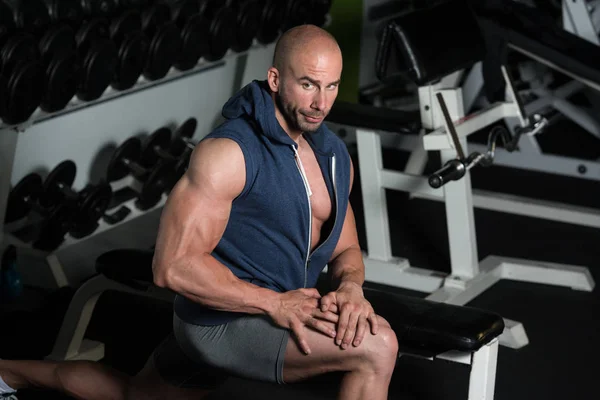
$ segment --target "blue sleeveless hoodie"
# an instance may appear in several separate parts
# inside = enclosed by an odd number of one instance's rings
[[[316,133],[304,135],[314,152],[321,169],[332,203],[331,218],[323,225],[320,244],[311,253],[310,246],[312,219],[308,191],[299,161],[296,157],[297,146],[280,125],[275,115],[275,108],[266,81],[254,81],[243,88],[224,105],[222,113],[227,120],[205,138],[229,138],[238,143],[243,152],[246,168],[246,182],[242,193],[233,201],[230,217],[223,236],[212,253],[215,258],[227,267],[240,279],[265,288],[280,292],[315,286],[320,274],[330,259],[338,241],[347,210],[350,186],[350,159],[345,143],[329,130],[323,123]],[[175,299],[174,310],[181,319],[189,323],[203,325],[212,325],[225,323],[243,314],[213,310],[179,295]]]

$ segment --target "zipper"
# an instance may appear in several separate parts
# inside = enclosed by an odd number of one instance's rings
[[[308,261],[310,257],[310,250],[312,239],[312,210],[310,201],[310,197],[312,194],[306,174],[304,169],[296,146],[292,145],[294,152],[296,161],[296,165],[304,183],[307,197],[309,214],[309,223],[308,242],[304,270],[304,283],[303,287],[306,288],[307,283],[308,267]]]

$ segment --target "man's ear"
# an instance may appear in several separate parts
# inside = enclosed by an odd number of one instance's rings
[[[271,91],[275,93],[279,91],[280,81],[280,75],[278,69],[274,67],[272,67],[268,69],[267,74],[268,83]]]

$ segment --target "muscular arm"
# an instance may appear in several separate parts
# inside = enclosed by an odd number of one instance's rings
[[[355,219],[351,205],[349,202],[340,238],[328,265],[329,273],[332,279],[332,285],[334,290],[338,289],[342,284],[349,283],[354,283],[362,287],[365,279],[365,270],[363,258],[358,239]],[[354,175],[354,169],[351,162],[351,168],[350,189],[352,188]]]
[[[217,310],[255,314],[268,313],[278,293],[240,280],[226,267],[214,258],[211,253],[218,243],[226,227],[231,209],[232,201],[242,192],[245,182],[245,163],[243,154],[238,144],[229,139],[207,139],[199,144],[192,155],[188,170],[171,193],[163,211],[161,218],[153,264],[154,281],[158,286],[168,288],[191,300]]]

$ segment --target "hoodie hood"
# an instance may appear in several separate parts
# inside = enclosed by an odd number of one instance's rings
[[[270,92],[267,81],[262,81],[254,80],[239,91],[231,98],[225,104],[222,110],[222,116],[228,120],[232,120],[238,118],[243,118],[255,122],[260,127],[259,132],[270,139],[288,145],[295,145],[295,143],[281,126],[276,117],[275,110],[275,105]],[[305,138],[311,142],[316,149],[326,152],[325,147],[323,130],[327,129],[324,122],[316,132],[306,135]]]

